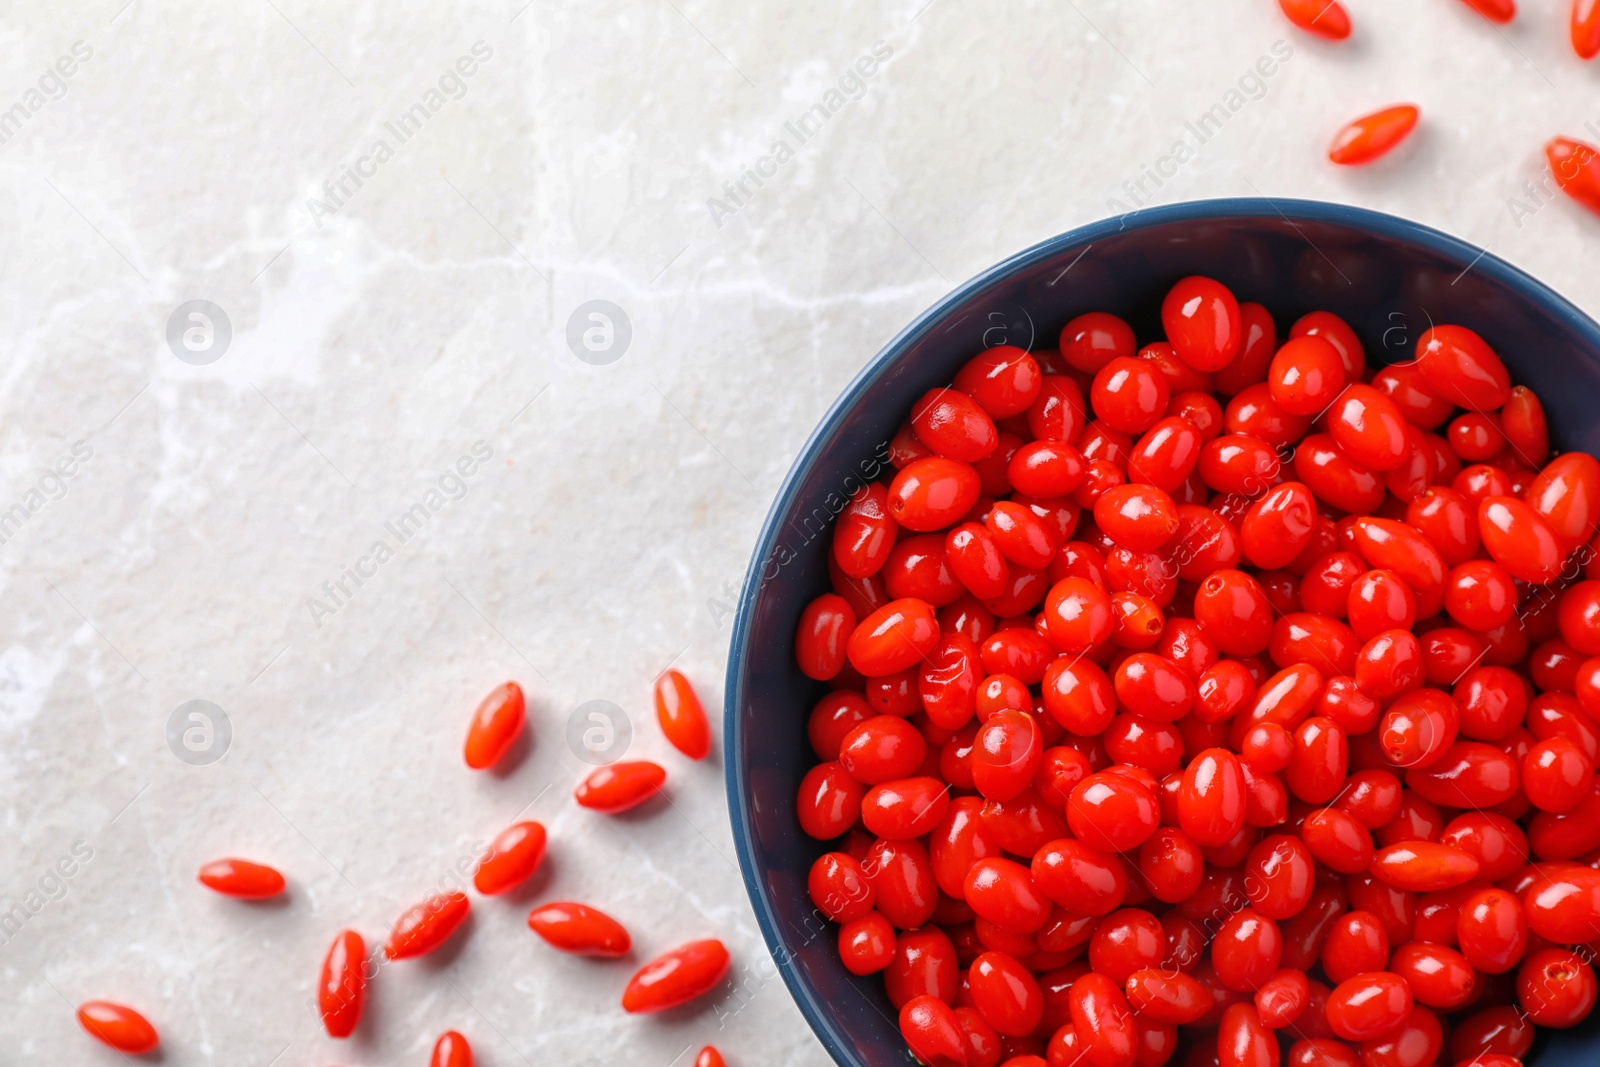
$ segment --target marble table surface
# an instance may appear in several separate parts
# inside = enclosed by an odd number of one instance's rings
[[[1337,47],[1293,31],[1268,0],[738,4],[722,0],[507,0],[493,3],[72,0],[4,6],[0,50],[0,590],[0,1064],[118,1063],[77,1029],[71,1005],[98,996],[135,1004],[160,1025],[168,1067],[422,1064],[441,1030],[468,1033],[483,1064],[682,1064],[714,1040],[734,1065],[828,1063],[769,964],[733,859],[719,758],[694,766],[666,747],[649,709],[651,679],[674,664],[719,708],[734,593],[770,499],[809,429],[849,378],[909,318],[967,276],[1034,241],[1132,205],[1261,193],[1354,202],[1440,226],[1527,268],[1591,312],[1600,311],[1600,222],[1541,190],[1541,143],[1558,131],[1600,140],[1600,74],[1569,54],[1559,0],[1524,0],[1520,21],[1499,31],[1455,0],[1347,0],[1359,32]],[[349,925],[378,941],[401,910],[468,869],[481,843],[521,814],[550,828],[550,860],[524,891],[476,904],[468,935],[433,959],[381,968],[359,1037],[341,1044],[322,1035],[311,1002],[319,961],[334,931]],[[653,1019],[623,1016],[617,995],[640,956],[714,933],[734,950],[735,975],[698,1009]],[[597,707],[612,714],[631,754],[669,767],[670,799],[618,820],[576,809],[582,733]],[[533,901],[570,898],[601,902],[636,931],[635,960],[604,964],[557,955],[524,928]],[[502,773],[470,774],[458,755],[465,722],[480,695],[510,677],[529,691],[533,740]],[[1328,166],[1322,150],[1341,120],[1399,99],[1423,105],[1424,128],[1399,154],[1363,172]],[[254,907],[214,897],[194,884],[199,863],[226,853],[271,860],[291,876],[287,900]],[[1231,118],[1201,145],[1187,124],[1220,103]]]

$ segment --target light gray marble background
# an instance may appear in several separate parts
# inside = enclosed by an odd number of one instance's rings
[[[1491,248],[1597,312],[1600,220],[1529,195],[1548,135],[1600,130],[1600,68],[1583,69],[1565,44],[1564,1],[1531,0],[1503,33],[1454,0],[1346,0],[1359,29],[1337,47],[1298,34],[1267,0],[745,4],[708,0],[425,4],[284,0],[0,4],[0,588],[0,1064],[116,1064],[78,1029],[71,1005],[98,996],[135,1004],[160,1026],[169,1067],[425,1063],[437,1033],[459,1027],[486,1064],[678,1064],[714,1040],[735,1066],[826,1063],[766,958],[733,860],[719,758],[692,766],[661,739],[649,707],[651,679],[675,662],[718,711],[732,603],[755,532],[798,446],[848,378],[909,318],[967,276],[1025,245],[1112,212],[1148,166],[1147,201],[1270,193],[1351,202],[1413,217]],[[550,828],[549,863],[526,892],[476,903],[468,934],[440,957],[383,968],[357,1040],[329,1041],[310,1006],[314,979],[332,933],[352,925],[379,943],[393,920],[522,810]],[[616,1002],[633,965],[561,957],[524,927],[531,902],[569,897],[598,903],[632,926],[640,959],[684,940],[719,933],[733,948],[741,988],[666,1019],[624,1017]],[[611,700],[632,718],[631,754],[669,767],[670,801],[617,820],[576,809],[569,792],[587,769],[566,743],[574,708]],[[534,744],[508,774],[469,774],[459,756],[465,722],[483,693],[509,676],[528,689]],[[1362,172],[1327,165],[1324,145],[1342,120],[1400,99],[1422,104],[1424,128],[1396,156]],[[226,853],[275,862],[293,884],[282,906],[241,906],[197,887],[197,866]],[[178,759],[167,722],[188,700],[214,702],[232,730],[224,756],[208,766]],[[1199,146],[1185,126],[1237,90],[1244,99],[1221,133]],[[1257,83],[1245,75],[1282,40],[1293,54]],[[427,521],[403,540],[386,526],[420,502]],[[827,114],[802,138],[791,125],[820,102]],[[331,597],[347,566],[371,576]]]

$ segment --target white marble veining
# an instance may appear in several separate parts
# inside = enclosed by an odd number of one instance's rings
[[[1600,310],[1600,220],[1529,197],[1545,137],[1563,131],[1600,141],[1600,73],[1569,54],[1559,0],[1524,0],[1519,22],[1500,32],[1455,0],[1347,0],[1359,32],[1339,47],[1293,32],[1269,0],[737,4],[722,0],[312,5],[298,0],[71,0],[0,7],[0,525],[0,791],[1,1061],[117,1064],[78,1030],[70,1005],[97,996],[132,1002],[162,1028],[167,1067],[424,1063],[436,1034],[454,1026],[471,1036],[482,1064],[686,1064],[689,1048],[715,1040],[733,1065],[826,1063],[780,982],[756,980],[671,1018],[626,1018],[616,1002],[632,965],[559,957],[524,928],[536,899],[590,899],[631,924],[641,958],[683,940],[720,932],[743,968],[760,971],[764,953],[733,861],[719,759],[693,767],[666,747],[649,712],[650,680],[674,661],[718,706],[733,596],[759,523],[798,445],[845,381],[901,324],[956,283],[1017,248],[1113,211],[1140,179],[1154,202],[1261,192],[1355,202],[1441,226],[1525,267],[1591,311]],[[343,1045],[322,1036],[309,999],[323,950],[343,925],[379,940],[394,918],[524,808],[551,831],[549,864],[525,892],[477,903],[468,934],[439,957],[382,968],[358,1039]],[[586,769],[566,745],[567,716],[592,699],[612,700],[632,717],[632,753],[670,768],[670,801],[616,820],[575,809],[569,791]],[[479,696],[509,676],[531,694],[534,744],[509,772],[472,776],[458,757],[464,724]],[[1417,140],[1369,171],[1336,170],[1321,157],[1332,128],[1349,116],[1404,98],[1424,106]],[[252,907],[213,897],[193,882],[200,862],[232,852],[278,863],[293,881],[285,904]],[[168,716],[195,698],[223,708],[233,735],[221,761],[196,767],[168,748]],[[180,361],[166,338],[175,309],[199,299],[223,309],[233,337],[213,363]],[[625,352],[586,350],[569,342],[569,319],[590,300],[620,307],[632,336]],[[1240,93],[1223,131],[1197,145],[1185,124]],[[408,537],[389,527],[421,502]]]

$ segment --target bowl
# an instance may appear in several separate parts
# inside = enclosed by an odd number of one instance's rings
[[[1281,340],[1297,317],[1316,308],[1337,312],[1360,334],[1370,364],[1409,359],[1417,337],[1432,323],[1457,323],[1478,331],[1505,360],[1515,379],[1541,396],[1558,447],[1600,453],[1600,420],[1591,417],[1600,394],[1600,326],[1542,283],[1467,242],[1395,216],[1321,202],[1255,198],[1202,201],[1154,208],[1088,225],[1042,242],[986,270],[925,311],[869,361],[820,421],[779,490],[755,546],[735,620],[726,685],[725,746],[731,825],[746,888],[778,972],[824,1047],[844,1067],[880,1067],[912,1063],[879,976],[854,977],[838,961],[835,929],[812,905],[805,886],[810,865],[828,846],[801,833],[794,804],[801,777],[816,761],[806,737],[807,713],[827,687],[803,676],[793,661],[793,634],[804,606],[827,588],[831,524],[852,490],[884,472],[887,444],[923,391],[949,382],[962,363],[992,344],[1053,349],[1066,321],[1091,309],[1114,312],[1131,322],[1142,344],[1158,337],[1161,298],[1176,279],[1206,273],[1273,312]],[[1540,1063],[1578,1062],[1600,1025],[1600,1012],[1578,1029],[1546,1040]]]

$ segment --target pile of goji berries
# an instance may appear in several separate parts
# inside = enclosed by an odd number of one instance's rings
[[[714,989],[729,969],[730,955],[719,939],[704,939],[675,948],[641,967],[623,990],[620,1004],[629,1013],[659,1012],[684,1004]],[[324,1028],[332,1038],[350,1038],[362,1019],[368,984],[376,970],[361,933],[346,929],[336,935],[324,959],[317,987],[317,1002]],[[555,902],[534,907],[527,919],[530,929],[556,949],[579,955],[614,958],[628,954],[632,940],[625,926],[595,907],[575,902]],[[464,759],[469,768],[482,771],[500,764],[525,730],[527,716],[525,694],[516,682],[507,682],[490,693],[475,711],[464,744]],[[382,951],[389,962],[428,955],[445,945],[468,916],[472,905],[465,892],[437,893],[405,912],[396,922]],[[523,820],[498,834],[475,870],[473,887],[486,898],[513,890],[533,875],[546,855],[547,832],[539,822]],[[651,761],[617,762],[597,769],[575,788],[574,799],[580,806],[606,813],[626,811],[654,797],[664,785],[667,771]],[[687,678],[669,669],[655,683],[657,721],[670,744],[690,759],[701,760],[711,751],[711,732],[703,707]],[[158,1031],[141,1013],[123,1004],[91,1000],[78,1008],[82,1028],[112,1048],[135,1055],[153,1052],[159,1045]],[[286,878],[271,866],[229,857],[209,863],[200,869],[198,881],[215,892],[239,899],[266,900],[286,891]],[[451,1030],[437,1039],[429,1067],[472,1067],[473,1057],[467,1038]],[[706,1045],[694,1060],[694,1067],[725,1067],[718,1049]]]
[[[1420,118],[1420,109],[1414,104],[1396,104],[1353,120],[1337,132],[1327,152],[1332,163],[1358,165],[1376,160],[1400,144],[1414,129]],[[1600,150],[1579,140],[1559,135],[1545,144],[1546,161],[1558,186],[1586,209],[1600,215]],[[1329,40],[1343,41],[1352,34],[1352,20],[1339,0],[1277,0],[1283,13],[1295,26]],[[1600,0],[1571,0],[1569,35],[1572,48],[1581,60],[1591,60],[1600,54]],[[1466,5],[1493,23],[1506,24],[1516,19],[1516,0],[1462,0]]]
[[[1600,461],[1576,452],[1552,458],[1542,406],[1472,329],[1440,324],[1419,337],[1413,361],[1372,369],[1352,328],[1326,311],[1299,318],[1281,346],[1271,314],[1207,277],[1185,277],[1164,298],[1164,338],[1136,351],[1135,331],[1113,314],[1087,313],[1065,326],[1056,351],[989,348],[917,401],[889,448],[891,475],[856,492],[837,519],[829,562],[832,589],[803,610],[795,645],[801,671],[831,687],[812,710],[807,733],[817,757],[796,798],[800,827],[829,847],[808,876],[812,901],[838,924],[842,963],[858,976],[880,972],[909,1048],[931,1067],[1158,1067],[1182,1050],[1190,1067],[1432,1067],[1435,1063],[1517,1067],[1539,1028],[1576,1025],[1597,1001],[1591,961],[1600,930],[1600,583],[1593,542],[1600,517]]]

